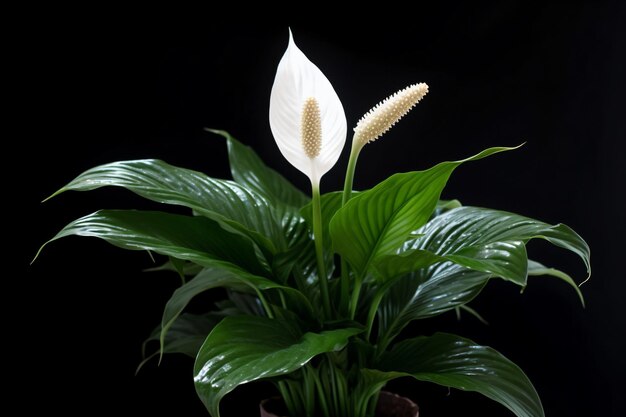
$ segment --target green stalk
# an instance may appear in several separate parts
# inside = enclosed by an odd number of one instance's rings
[[[355,279],[355,283],[350,302],[350,318],[353,319],[355,318],[356,311],[360,294],[362,283],[362,277],[356,275]]]
[[[327,318],[331,318],[331,308],[328,287],[328,282],[323,252],[323,233],[321,213],[321,198],[319,188],[319,184],[312,184],[312,198],[313,220],[313,231],[316,254],[318,270],[318,278],[320,290],[324,311]]]
[[[328,375],[330,382],[330,393],[332,397],[332,401],[333,409],[334,413],[337,414],[340,408],[339,403],[339,399],[337,383],[337,378],[335,372],[334,366],[331,361],[329,356],[327,354],[326,358],[328,363]]]
[[[283,381],[278,381],[278,388],[284,401],[286,406],[290,413],[297,412],[297,408],[292,398],[290,390],[287,384]]]
[[[268,318],[273,319],[274,317],[273,313],[269,304],[263,295],[261,290],[260,289],[256,289],[257,296],[258,296],[265,311],[268,317]]]
[[[342,197],[342,207],[346,204],[351,197],[353,185],[353,181],[358,157],[360,152],[360,147],[354,145],[354,140],[350,155],[346,172],[343,192]],[[341,279],[340,284],[341,298],[340,296],[341,303],[348,301],[349,283],[349,278],[348,265],[345,259],[342,256],[341,263]],[[349,303],[345,310],[351,309],[350,305]],[[350,317],[354,317],[352,313]]]
[[[351,197],[353,182],[356,166],[357,161],[361,148],[353,145],[351,151],[347,168],[345,177],[344,188],[342,196],[342,206],[344,206]]]
[[[303,370],[304,378],[303,380],[305,385],[304,389],[305,391],[305,416],[313,416],[315,411],[315,382],[310,376],[310,374]]]
[[[329,409],[326,400],[326,396],[324,390],[324,386],[321,382],[317,373],[316,369],[311,366],[309,369],[310,375],[313,377],[318,394],[319,401],[321,410],[323,415],[327,417],[330,417]]]
[[[383,297],[388,287],[389,286],[385,285],[376,293],[370,305],[367,318],[366,327],[366,335],[365,339],[366,341],[370,339],[372,329],[378,308]]]

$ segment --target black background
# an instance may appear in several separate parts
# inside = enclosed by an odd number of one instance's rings
[[[255,149],[265,161],[307,191],[307,180],[278,154],[268,126],[268,104],[275,68],[286,46],[288,23],[300,48],[330,79],[343,102],[350,128],[374,103],[412,82],[428,82],[431,91],[412,113],[382,139],[366,147],[361,154],[354,186],[366,189],[395,172],[424,169],[440,161],[467,157],[486,147],[527,143],[522,149],[463,166],[453,176],[443,195],[467,204],[509,210],[554,223],[563,222],[577,230],[592,246],[593,279],[583,286],[588,308],[582,309],[573,290],[553,278],[532,278],[524,295],[513,285],[494,280],[472,305],[491,323],[485,327],[469,316],[458,322],[452,314],[412,325],[409,333],[455,332],[498,349],[524,368],[540,393],[548,416],[624,416],[625,360],[624,275],[623,260],[626,116],[624,8],[615,3],[554,3],[530,8],[517,1],[487,6],[419,5],[420,13],[394,11],[406,21],[351,19],[303,24],[297,21],[238,23],[237,14],[221,17],[202,14],[180,20],[118,11],[58,11],[43,22],[30,45],[19,53],[26,77],[21,98],[29,116],[15,140],[29,166],[19,214],[30,222],[18,263],[26,267],[39,245],[72,219],[102,208],[156,208],[122,189],[66,194],[42,205],[38,202],[88,167],[116,160],[153,157],[220,177],[228,177],[224,140],[201,131],[204,126],[225,129]],[[159,369],[154,362],[134,377],[142,341],[160,319],[161,308],[177,284],[175,275],[141,272],[153,264],[146,253],[122,251],[97,240],[72,238],[51,245],[34,265],[23,269],[19,278],[22,306],[10,309],[22,354],[19,390],[33,397],[23,408],[91,415],[92,411],[206,415],[193,390],[190,359],[167,357]],[[464,415],[508,416],[508,410],[478,395],[400,379],[391,388],[418,401],[425,417]],[[262,383],[241,388],[223,401],[223,416],[255,415],[258,400],[272,393],[271,386]],[[586,275],[582,264],[575,256],[534,241],[529,250],[533,258],[571,273],[580,282]],[[322,181],[322,192],[340,189],[348,154]]]

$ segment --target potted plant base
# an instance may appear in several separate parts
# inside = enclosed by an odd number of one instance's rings
[[[359,154],[367,144],[378,139],[412,109],[429,91],[426,83],[415,83],[387,97],[362,117],[355,126],[343,192],[320,193],[320,178],[333,167],[343,150],[348,129],[343,106],[328,78],[297,47],[292,36],[277,69],[269,105],[270,127],[281,154],[311,180],[311,198],[262,161],[254,151],[225,132],[211,130],[226,139],[233,181],[220,179],[153,159],[114,162],[89,169],[55,193],[94,190],[101,187],[122,187],[154,202],[185,207],[186,215],[161,211],[101,210],[69,223],[50,242],[71,235],[96,237],[128,250],[143,250],[163,256],[164,265],[154,269],[175,271],[182,281],[165,306],[162,319],[147,341],[159,348],[145,359],[171,353],[185,354],[195,358],[193,376],[196,392],[212,417],[220,417],[220,400],[240,385],[271,378],[282,399],[261,402],[261,417],[417,417],[419,408],[408,399],[383,391],[375,408],[376,394],[392,379],[406,377],[482,394],[502,404],[518,417],[545,417],[538,393],[522,370],[498,351],[461,336],[445,333],[409,337],[402,331],[409,323],[447,313],[479,315],[469,304],[492,279],[502,279],[525,289],[531,276],[552,276],[572,286],[584,304],[579,288],[568,274],[528,258],[526,243],[539,238],[580,256],[590,277],[590,248],[580,235],[564,224],[550,224],[510,212],[462,205],[459,201],[440,199],[449,178],[459,165],[518,148],[492,147],[466,159],[442,162],[428,169],[391,175],[371,189],[354,192],[352,185]],[[226,289],[225,298],[205,307],[201,314],[186,312],[187,305],[199,294],[219,288]]]
[[[380,394],[375,413],[375,417],[419,417],[419,407],[414,402],[407,398],[383,390]],[[287,417],[286,410],[282,399],[278,397],[263,400],[260,404],[260,417]]]

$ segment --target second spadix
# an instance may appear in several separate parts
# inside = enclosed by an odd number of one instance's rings
[[[428,85],[424,83],[417,83],[409,86],[393,94],[378,104],[365,114],[359,121],[354,129],[353,146],[359,149],[363,147],[364,145],[377,139],[385,133],[414,107],[428,92]]]

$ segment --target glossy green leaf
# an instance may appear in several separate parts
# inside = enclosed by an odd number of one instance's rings
[[[441,163],[426,171],[395,174],[373,188],[354,197],[336,213],[330,224],[330,232],[335,250],[346,259],[357,273],[363,276],[373,262],[381,256],[395,253],[416,229],[424,224],[435,210],[441,192],[454,169],[464,162],[477,160],[499,152],[510,150],[516,148],[491,148],[465,160]]]
[[[551,276],[558,278],[564,281],[570,285],[576,292],[584,308],[585,304],[584,297],[579,287],[575,282],[569,275],[564,272],[557,269],[547,267],[535,261],[529,260],[528,263],[528,276],[540,276],[544,275]]]
[[[275,244],[283,236],[272,209],[267,200],[254,191],[235,182],[211,178],[202,173],[173,166],[159,160],[135,160],[110,163],[87,170],[57,192],[53,196],[69,190],[86,191],[106,186],[123,187],[145,198],[162,203],[185,206],[192,209],[196,213],[210,218],[231,229],[251,238],[262,247],[272,252],[276,251]]]
[[[262,195],[273,202],[290,206],[299,209],[309,202],[310,198],[307,196],[279,173],[266,165],[252,148],[241,143],[225,131],[219,130],[208,129],[206,130],[222,136],[227,139],[228,153],[231,173],[234,179],[237,183]]]
[[[273,271],[284,279],[288,276],[296,265],[300,268],[299,272],[306,278],[311,277],[316,270],[316,261],[314,248],[309,235],[309,229],[299,210],[310,202],[310,198],[297,188],[280,174],[267,166],[251,148],[242,144],[228,133],[220,130],[206,129],[211,132],[226,137],[231,173],[235,181],[243,186],[253,190],[266,198],[272,205],[278,219],[280,219],[287,248],[276,255],[273,266]]]
[[[359,329],[343,329],[326,331],[318,334],[314,333],[300,334],[287,323],[262,317],[247,316],[227,317],[216,326],[204,343],[197,357],[194,369],[194,379],[197,392],[212,416],[219,417],[219,403],[222,398],[238,386],[255,380],[288,374],[300,368],[318,354],[338,350],[345,346],[349,337],[359,333]]]
[[[507,280],[512,281],[522,286],[526,285],[527,269],[527,256],[524,242],[520,241],[490,242],[480,246],[476,245],[464,247],[459,240],[459,248],[454,252],[441,255],[420,249],[412,249],[397,255],[385,255],[376,263],[375,267],[377,274],[384,281],[392,279],[439,262],[450,261],[474,270],[489,273]]]
[[[410,321],[437,316],[469,302],[478,295],[490,278],[491,274],[471,270],[451,262],[442,262],[417,271],[393,282],[382,300],[378,309],[379,337],[379,344],[384,347],[388,345]]]
[[[262,275],[267,273],[258,260],[251,242],[242,236],[226,231],[216,222],[207,218],[187,216],[151,211],[117,210],[102,210],[71,222],[46,244],[67,236],[75,235],[99,238],[121,248],[133,250],[147,250],[180,259],[187,260],[206,267],[214,266],[218,263],[235,263],[250,272]]]
[[[525,245],[528,240],[535,238],[543,238],[560,247],[568,249],[579,255],[589,269],[589,248],[582,238],[565,225],[551,225],[515,214],[494,210],[471,207],[459,207],[436,217],[415,232],[423,236],[412,241],[404,253],[382,257],[377,272],[388,280],[404,274],[411,273],[391,286],[387,295],[383,298],[379,310],[379,330],[384,343],[388,343],[410,321],[429,317],[442,313],[471,301],[493,275],[526,286],[528,262]]]
[[[492,348],[479,345],[470,340],[449,334],[438,333],[430,337],[419,337],[403,341],[397,344],[392,351],[384,353],[377,364],[376,369],[367,372],[389,379],[405,376],[410,376],[416,379],[462,390],[478,392],[505,406],[518,417],[544,417],[544,412],[539,397],[531,382],[519,367]]]
[[[543,238],[555,245],[569,250],[579,255],[590,273],[590,255],[589,248],[585,241],[570,228],[562,224],[552,225],[530,218],[502,211],[473,207],[460,207],[438,216],[416,231],[423,236],[411,242],[408,253],[402,253],[402,258],[419,259],[425,250],[448,260],[475,270],[489,273],[522,286],[526,285],[528,261],[525,246],[528,241],[535,238]],[[387,272],[393,269],[395,255],[385,260]],[[395,272],[406,273],[405,269]]]
[[[170,271],[178,273],[180,272],[177,267],[175,267],[172,261],[177,258],[169,257],[168,261],[167,261],[160,265],[153,267],[144,269],[145,272],[149,272]],[[185,277],[197,275],[202,269],[202,266],[185,260],[182,270]]]
[[[293,301],[291,304],[295,310],[302,309],[310,315],[313,309],[307,298],[295,289],[278,284],[266,278],[248,273],[237,266],[223,263],[206,268],[195,277],[174,291],[167,303],[163,312],[162,323],[161,342],[165,343],[167,333],[184,309],[195,296],[214,288],[226,288],[245,293],[275,289],[279,289],[285,292],[284,296]]]
[[[382,282],[387,282],[434,264],[440,262],[446,262],[446,258],[430,251],[417,249],[411,249],[399,254],[387,255],[383,255],[375,262],[374,267],[375,276]]]

